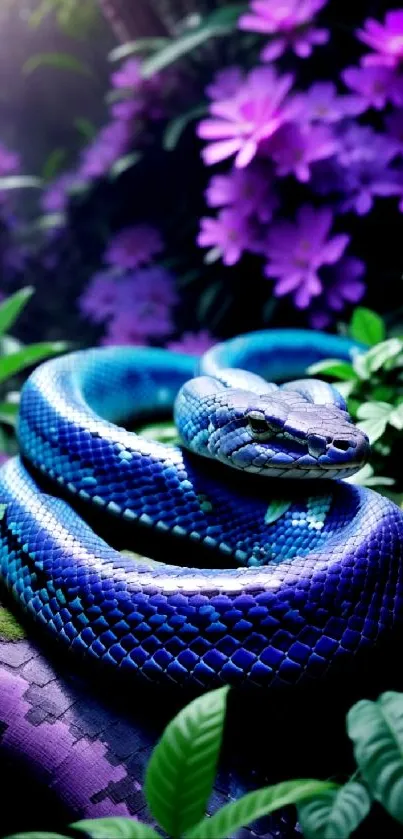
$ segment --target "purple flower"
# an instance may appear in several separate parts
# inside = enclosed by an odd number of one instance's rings
[[[237,94],[240,87],[244,80],[245,76],[244,72],[237,65],[219,70],[215,75],[212,83],[206,87],[206,95],[212,100],[226,100]]]
[[[366,215],[372,208],[375,197],[401,196],[400,173],[389,165],[399,151],[399,144],[390,137],[377,133],[367,126],[352,125],[339,131],[340,148],[336,159],[320,164],[314,175],[313,188],[320,194],[338,193],[343,197],[338,211],[345,212],[352,211],[360,215]]]
[[[224,209],[214,218],[201,218],[201,229],[196,241],[200,247],[209,247],[213,249],[213,256],[221,257],[225,265],[232,265],[239,261],[244,251],[253,249],[254,243],[254,238],[248,221],[234,209]]]
[[[149,225],[142,224],[123,229],[114,236],[110,242],[104,257],[106,263],[110,265],[117,266],[122,269],[133,269],[138,267],[151,261],[153,257],[163,249],[163,243],[160,235],[157,229]]]
[[[198,356],[203,354],[218,341],[206,330],[202,330],[196,333],[194,332],[185,332],[179,340],[172,341],[167,344],[167,348],[174,351]]]
[[[358,97],[347,95],[338,95],[336,86],[331,82],[317,82],[311,86],[308,90],[296,96],[296,101],[300,109],[299,119],[303,121],[318,121],[326,123],[336,123],[348,116],[352,116],[360,113],[360,101]]]
[[[363,64],[368,66],[373,65],[383,65],[391,67],[397,66],[403,59],[403,10],[390,11],[386,13],[385,20],[383,24],[376,20],[372,19],[365,20],[364,28],[358,31],[357,34],[361,41],[368,45],[374,52],[364,56],[362,60]]]
[[[310,322],[312,327],[318,329],[325,329],[332,323],[335,314],[340,314],[347,305],[357,304],[362,298],[366,289],[365,283],[362,278],[366,268],[365,263],[353,257],[344,257],[338,264],[326,269],[322,273],[323,290],[321,295],[315,299],[313,307],[310,313]]]
[[[112,116],[115,120],[121,120],[124,122],[130,122],[142,115],[144,104],[140,99],[132,99],[134,98],[126,99],[115,102],[111,105],[110,112]]]
[[[0,177],[8,176],[18,171],[20,167],[20,159],[18,154],[6,148],[7,147],[0,142]]]
[[[78,176],[89,179],[99,177],[105,174],[120,157],[127,152],[130,145],[131,135],[125,122],[115,121],[102,128],[98,135],[90,145],[82,151],[81,160],[78,172]]]
[[[299,125],[295,123],[290,123],[281,127],[273,139],[267,150],[276,165],[276,171],[279,176],[294,174],[300,182],[308,182],[311,176],[310,166],[313,162],[327,158],[337,153],[338,145],[334,136],[326,126],[320,125]]]
[[[94,323],[101,323],[114,314],[116,310],[119,299],[119,283],[115,275],[109,271],[103,271],[94,275],[86,289],[78,300],[80,311]]]
[[[347,196],[340,209],[344,212],[352,211],[361,216],[371,212],[375,197],[385,197],[400,196],[402,192],[401,179],[401,174],[389,167],[386,161],[381,158],[375,158],[371,161],[366,159],[353,164],[344,172],[343,191]]]
[[[293,101],[286,98],[294,81],[291,75],[279,77],[272,68],[258,67],[250,72],[247,78],[240,87],[237,94],[231,98],[213,102],[210,107],[211,119],[204,120],[199,124],[198,133],[201,138],[214,141],[204,149],[203,158],[207,165],[216,163],[235,154],[235,165],[240,168],[249,164],[256,154],[262,142],[275,134],[281,125],[290,118],[295,109]]]
[[[122,65],[120,69],[111,75],[111,83],[114,88],[131,90],[137,88],[142,81],[141,62],[134,58],[130,58]]]
[[[292,294],[297,307],[303,309],[308,307],[312,299],[322,292],[322,282],[317,271],[324,265],[336,263],[341,257],[349,241],[349,235],[341,234],[328,238],[333,221],[332,211],[326,207],[318,209],[304,204],[299,210],[295,222],[282,221],[273,226],[269,232],[266,244],[266,254],[269,259],[264,271],[267,277],[275,279],[276,283],[274,292],[277,297]]]
[[[314,46],[326,43],[330,34],[325,29],[316,29],[311,26],[313,16],[326,4],[327,0],[272,0],[251,0],[251,11],[242,16],[239,21],[239,28],[246,30],[271,35],[272,39],[262,53],[262,60],[270,62],[278,58],[290,47],[300,58],[309,57]]]
[[[178,296],[175,288],[173,276],[164,268],[158,265],[152,265],[145,268],[136,270],[127,275],[119,281],[119,296],[118,303],[123,309],[127,307],[127,303],[141,301],[150,301],[158,305],[164,306],[168,308],[174,305],[178,302]]]
[[[385,124],[387,132],[387,136],[397,147],[397,153],[402,154],[403,152],[403,109],[394,112],[387,117],[385,121]]]
[[[270,221],[278,204],[278,200],[273,188],[272,173],[260,162],[253,162],[249,166],[243,169],[232,169],[227,175],[215,175],[211,180],[206,192],[206,199],[209,207],[231,207],[244,217],[254,217],[262,223]]]
[[[369,108],[373,107],[379,110],[384,109],[389,102],[398,105],[403,103],[403,78],[396,75],[393,69],[385,66],[372,66],[368,67],[351,67],[346,69],[342,72],[341,76],[345,84],[359,96],[355,96],[360,105],[360,112],[363,112]]]
[[[102,341],[103,344],[145,344],[149,338],[166,338],[173,330],[173,324],[169,310],[164,306],[149,300],[141,300],[126,306],[125,310],[118,311],[116,315],[109,321],[106,333]]]
[[[342,125],[338,131],[339,146],[338,157],[338,161],[342,166],[347,167],[351,164],[365,160],[371,161],[377,158],[382,158],[385,162],[389,162],[395,155],[398,149],[397,143],[390,137],[377,133],[369,126],[365,126],[350,122]]]
[[[51,183],[49,185],[42,194],[41,203],[42,208],[45,213],[62,213],[66,210],[69,198],[69,189],[74,183],[74,175],[71,173],[65,173],[58,177]]]

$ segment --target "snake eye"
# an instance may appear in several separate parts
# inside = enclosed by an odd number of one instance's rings
[[[255,413],[250,413],[248,416],[248,423],[249,427],[253,434],[260,436],[272,436],[273,430],[270,425],[264,417],[264,415],[257,412]]]

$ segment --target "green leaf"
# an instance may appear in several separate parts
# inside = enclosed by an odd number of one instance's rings
[[[391,486],[395,483],[394,479],[379,475],[375,475],[373,467],[368,463],[353,475],[348,478],[344,479],[347,483],[350,483],[369,487],[374,486]]]
[[[199,321],[203,322],[210,310],[212,306],[216,304],[217,298],[222,289],[222,281],[218,281],[211,284],[204,290],[199,299],[197,309],[197,317]]]
[[[167,151],[172,151],[176,146],[182,134],[187,127],[193,120],[197,119],[206,113],[206,105],[199,105],[171,120],[167,125],[163,135],[162,142],[163,148]]]
[[[169,42],[169,38],[159,37],[144,37],[124,44],[112,50],[109,54],[108,59],[112,62],[116,62],[125,59],[130,56],[144,52],[154,52],[166,46]]]
[[[335,784],[308,779],[304,780],[287,781],[249,793],[244,796],[237,801],[228,803],[212,816],[203,820],[186,834],[186,839],[228,839],[234,832],[256,820],[286,806],[299,803],[304,800],[323,793],[328,790],[337,788]]]
[[[348,839],[369,813],[371,806],[371,799],[365,786],[357,781],[351,781],[337,790],[330,790],[303,803],[298,806],[298,820],[302,828],[304,839]]]
[[[70,839],[65,834],[61,834],[52,832],[35,831],[33,832],[26,832],[10,835],[4,838],[7,839]]]
[[[381,418],[364,420],[356,424],[368,437],[371,444],[375,443],[384,433],[387,425],[387,419],[382,417]]]
[[[78,59],[73,54],[58,52],[49,52],[45,53],[39,53],[32,56],[23,64],[22,70],[25,75],[29,75],[40,67],[46,66],[58,69],[70,71],[83,76],[92,78],[93,74],[88,65]]]
[[[342,380],[342,381],[357,380],[358,376],[353,367],[350,363],[336,359],[325,359],[309,366],[306,372],[310,375],[316,375],[320,373]]]
[[[398,430],[403,430],[403,403],[402,403],[394,409],[390,414],[388,420],[389,424]]]
[[[394,406],[388,403],[379,401],[370,401],[359,406],[357,413],[358,419],[363,421],[358,422],[358,427],[366,433],[372,443],[379,439],[384,432],[388,423],[391,412],[394,410]]]
[[[42,342],[44,343],[33,344],[24,348],[17,352],[4,357],[0,358],[0,383],[15,375],[23,370],[32,366],[47,358],[60,353],[66,350],[68,346],[65,342]]]
[[[224,687],[208,693],[198,698],[185,707],[166,728],[159,743],[154,750],[148,765],[145,784],[145,794],[150,809],[154,817],[168,834],[175,839],[198,822],[204,815],[215,777],[217,763],[222,737],[228,688]]]
[[[15,403],[9,402],[0,402],[0,422],[10,426],[15,427],[19,409],[19,405]]]
[[[94,125],[88,118],[84,117],[79,117],[74,120],[74,126],[77,130],[83,137],[87,141],[92,141],[96,135],[97,131]]]
[[[150,826],[133,819],[122,817],[109,817],[105,818],[81,820],[69,826],[76,830],[84,832],[93,839],[125,839],[156,839],[161,836]]]
[[[358,419],[370,419],[387,418],[393,410],[394,406],[386,402],[378,401],[369,401],[359,406],[357,413]]]
[[[240,4],[236,4],[225,8],[216,10],[203,20],[201,24],[175,39],[170,41],[153,55],[144,61],[142,65],[142,74],[144,78],[149,78],[155,74],[191,52],[204,43],[215,37],[225,35],[234,31],[238,17],[245,6]]]
[[[0,191],[8,191],[29,188],[43,188],[43,183],[41,179],[34,176],[13,175],[11,176],[0,177]]]
[[[357,764],[374,798],[382,804],[392,817],[403,824],[403,694],[395,692],[385,692],[375,702],[368,700],[361,700],[352,707],[347,716],[347,728],[348,734],[354,745],[354,752]]]
[[[135,152],[125,155],[121,157],[116,161],[111,166],[109,174],[113,179],[118,177],[124,172],[128,169],[137,164],[142,158],[142,154],[136,150]]]
[[[391,338],[371,348],[367,353],[354,355],[353,366],[359,377],[365,380],[369,378],[371,373],[375,372],[381,368],[387,365],[387,362],[396,361],[403,350],[403,342],[396,338]]]
[[[33,287],[27,286],[7,298],[0,306],[0,337],[11,328],[17,319],[31,297],[34,291]]]
[[[42,169],[42,179],[47,182],[49,182],[57,176],[61,170],[66,159],[67,153],[65,148],[56,148],[50,153],[45,162]]]
[[[351,338],[361,343],[373,346],[385,340],[386,334],[385,325],[382,318],[378,314],[367,308],[363,307],[357,307],[353,314],[349,330]]]
[[[266,512],[264,520],[266,524],[270,524],[276,521],[283,516],[286,511],[290,508],[292,504],[292,500],[283,500],[272,500],[269,505]]]

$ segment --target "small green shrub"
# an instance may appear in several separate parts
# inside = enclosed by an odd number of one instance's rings
[[[403,337],[387,337],[385,325],[381,317],[370,310],[363,308],[356,308],[348,330],[350,337],[368,347],[366,351],[358,351],[353,355],[351,363],[333,359],[327,359],[311,366],[308,370],[309,374],[327,378],[336,384],[338,389],[346,399],[349,411],[354,420],[367,434],[372,445],[371,461],[352,481],[371,486],[391,486],[395,484],[397,492],[403,492],[403,482],[397,468],[402,441],[403,419]]]

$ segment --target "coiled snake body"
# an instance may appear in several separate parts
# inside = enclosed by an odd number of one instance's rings
[[[153,681],[212,686],[221,684],[286,685],[324,676],[342,661],[353,662],[360,653],[388,639],[401,625],[403,610],[403,514],[392,502],[369,490],[338,480],[356,472],[368,454],[368,440],[350,421],[341,398],[327,383],[299,380],[279,387],[272,382],[301,376],[309,364],[325,357],[349,358],[353,345],[347,340],[318,333],[285,330],[250,334],[216,346],[198,364],[191,357],[151,348],[112,348],[79,352],[44,363],[31,375],[23,389],[18,430],[22,456],[9,461],[0,472],[1,533],[0,576],[24,609],[73,651]],[[171,410],[175,399],[175,416],[183,446],[167,445],[126,430],[120,423]],[[131,532],[157,551],[158,560],[137,559],[111,546],[95,530],[120,547]]]

